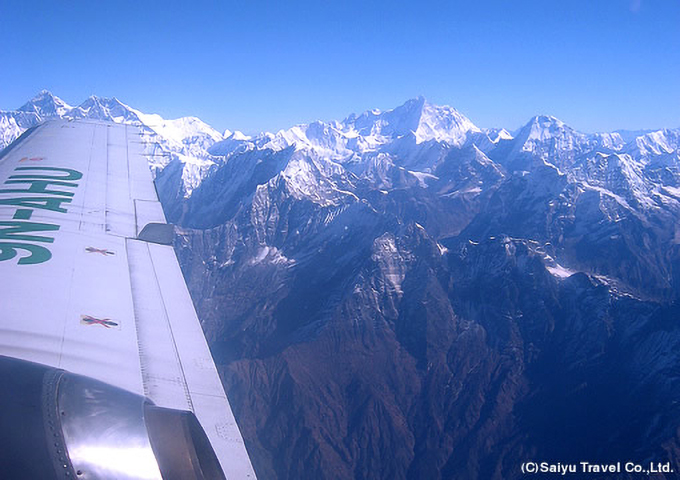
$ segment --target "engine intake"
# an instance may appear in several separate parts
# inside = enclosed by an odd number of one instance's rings
[[[0,355],[0,470],[3,478],[14,479],[31,478],[69,480],[139,479],[188,480],[225,479],[224,475],[207,436],[193,413],[155,406],[149,399],[91,378],[44,365]]]

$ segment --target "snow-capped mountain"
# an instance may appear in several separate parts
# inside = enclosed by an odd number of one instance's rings
[[[42,119],[54,116],[60,117],[64,116],[74,108],[59,98],[53,95],[48,90],[43,90],[17,110],[21,112],[33,113]]]
[[[227,154],[239,147],[243,149],[264,148],[279,150],[292,146],[300,150],[313,150],[328,158],[342,163],[356,161],[357,156],[378,152],[387,151],[397,143],[407,143],[414,147],[423,143],[433,141],[459,147],[464,143],[470,133],[481,133],[480,129],[464,116],[451,107],[433,105],[421,97],[408,101],[401,106],[388,111],[372,110],[359,115],[351,115],[342,121],[324,122],[319,121],[308,124],[298,125],[286,130],[282,130],[275,134],[264,133],[252,138],[244,136],[238,132],[211,148],[213,154]]]
[[[248,136],[238,131],[220,133],[193,116],[170,121],[132,108],[117,100],[92,96],[74,108],[45,90],[16,111],[0,113],[0,136],[6,143],[34,124],[48,117],[95,118],[142,125],[161,197],[172,220],[188,227],[206,228],[221,225],[246,211],[263,213],[263,209],[278,208],[279,201],[311,202],[331,218],[357,204],[366,204],[378,212],[408,199],[419,224],[436,238],[468,231],[475,239],[499,228],[503,234],[552,242],[554,260],[579,263],[565,242],[565,233],[588,223],[605,227],[607,232],[620,229],[632,221],[641,228],[654,223],[673,221],[680,208],[680,131],[670,129],[648,132],[625,141],[619,133],[583,134],[548,114],[535,116],[512,136],[504,129],[481,129],[452,107],[433,105],[420,96],[388,111],[372,110],[337,121],[317,121],[277,132]],[[675,241],[675,232],[652,237],[658,241]],[[593,273],[609,274],[615,267],[589,269]],[[659,289],[667,281],[658,278]]]
[[[513,136],[503,130],[480,130],[449,107],[435,107],[418,98],[387,112],[371,111],[336,122],[319,122],[251,137],[236,132],[209,150],[225,156],[224,164],[214,169],[170,217],[185,227],[177,249],[216,353],[223,356],[240,415],[254,420],[246,434],[261,454],[260,474],[274,478],[440,478],[521,479],[516,458],[610,458],[630,456],[664,460],[680,443],[675,436],[680,417],[672,408],[680,383],[670,369],[679,362],[680,331],[668,323],[678,312],[680,256],[680,162],[675,130],[649,132],[626,141],[619,133],[583,134],[551,116],[535,116]],[[632,433],[616,420],[623,416],[641,427]],[[302,450],[314,459],[303,465],[297,461]],[[165,183],[173,178],[165,172],[158,179]],[[653,423],[660,427],[652,431],[642,427]],[[601,419],[593,423],[585,411]]]
[[[432,105],[420,96],[388,111],[372,110],[337,121],[319,121],[251,136],[235,131],[220,133],[194,117],[172,120],[142,113],[114,99],[91,98],[74,108],[44,91],[17,111],[0,113],[0,139],[12,139],[37,122],[52,115],[107,119],[142,125],[167,218],[180,226],[176,250],[256,470],[260,478],[419,478],[522,479],[517,459],[554,458],[564,462],[637,460],[676,462],[680,455],[677,365],[680,359],[680,129],[584,134],[548,114],[534,117],[512,135],[505,129],[481,129],[452,107]]]
[[[214,144],[224,138],[221,134],[197,118],[193,117],[185,117],[174,120],[166,120],[155,114],[145,114],[128,106],[115,98],[105,98],[91,96],[78,106],[71,106],[48,91],[44,90],[15,111],[0,112],[0,148],[7,145],[27,129],[51,117],[82,119],[87,118],[134,124],[142,127],[145,134],[142,138],[147,142],[147,149],[155,173],[174,160],[182,164],[182,195],[189,195],[217,159],[206,151]]]
[[[222,134],[195,117],[166,120],[156,114],[147,114],[126,105],[115,98],[109,99],[92,96],[75,108],[45,90],[14,112],[0,112],[0,137],[4,146],[27,128],[51,116],[71,118],[95,118],[144,126],[155,173],[173,161],[182,163],[182,183],[174,186],[172,196],[188,197],[222,161],[250,152],[282,152],[291,147],[322,168],[279,165],[284,178],[307,176],[305,182],[320,185],[333,181],[323,172],[345,170],[347,175],[388,187],[411,181],[425,187],[439,182],[436,170],[456,152],[475,147],[500,172],[529,171],[545,165],[552,166],[572,179],[604,189],[615,197],[618,193],[601,186],[601,181],[588,182],[583,173],[592,170],[583,166],[613,153],[620,154],[622,170],[639,172],[636,182],[644,181],[644,164],[657,157],[676,155],[679,142],[677,129],[649,132],[625,142],[619,133],[582,134],[554,117],[544,115],[534,117],[513,137],[504,129],[481,129],[452,107],[433,105],[420,96],[388,111],[370,110],[358,115],[352,114],[342,121],[314,122],[295,126],[274,134],[266,132],[251,137],[236,131]],[[637,188],[637,195],[642,204],[651,205],[659,201],[658,197],[639,198],[643,189]],[[238,183],[241,172],[235,172],[231,178]],[[657,188],[652,190],[662,195],[668,190]],[[477,191],[471,186],[467,193]],[[297,175],[288,175],[293,169]]]

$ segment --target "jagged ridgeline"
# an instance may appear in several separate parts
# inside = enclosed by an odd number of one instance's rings
[[[180,226],[176,250],[259,478],[298,479],[520,479],[522,460],[563,462],[671,461],[679,467],[680,313],[678,306],[680,267],[680,130],[582,134],[553,117],[537,116],[516,132],[478,128],[457,110],[416,98],[390,111],[370,111],[335,122],[318,122],[254,136],[215,130],[196,118],[167,120],[135,110],[114,99],[91,98],[74,108],[45,91],[14,112],[0,112],[0,142],[5,145],[31,126],[50,116],[105,119],[141,125],[166,216]],[[635,478],[624,473],[601,478]]]

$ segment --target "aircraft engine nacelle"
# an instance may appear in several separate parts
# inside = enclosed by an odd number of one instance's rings
[[[130,479],[225,479],[224,475],[208,438],[193,412],[157,407],[149,399],[91,378],[40,364],[0,355],[0,446],[0,475],[5,479],[65,479],[69,480]]]

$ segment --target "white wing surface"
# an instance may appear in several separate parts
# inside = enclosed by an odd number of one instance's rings
[[[55,433],[59,441],[45,448],[56,466],[80,478],[212,478],[208,468],[200,477],[203,446],[190,446],[190,460],[199,473],[194,477],[171,473],[185,467],[170,464],[182,455],[174,453],[173,433],[164,429],[174,421],[161,415],[156,427],[149,427],[149,404],[195,414],[227,479],[256,478],[206,342],[171,244],[173,227],[167,225],[153,182],[137,127],[96,121],[54,121],[36,127],[4,151],[0,160],[0,354],[11,363],[18,359],[45,366],[44,372],[66,371],[75,378],[48,383],[49,373],[41,373],[42,417],[47,426],[52,414],[61,415],[61,431]],[[107,432],[88,440],[93,422],[108,418],[99,410],[118,395],[124,399],[144,398],[147,429],[161,432],[139,440],[135,456],[146,459],[134,467],[134,462],[110,460],[128,451],[120,438]],[[33,363],[7,368],[8,382],[31,376],[11,371]],[[106,460],[97,459],[93,445],[109,448]],[[157,465],[142,452],[151,442]],[[78,387],[81,378],[93,379],[95,386]],[[95,412],[87,421],[79,418],[91,409]],[[12,409],[0,404],[0,417]],[[56,407],[43,406],[53,395]],[[107,394],[108,386],[121,391]],[[0,429],[10,428],[9,418]],[[185,420],[179,430],[190,428]],[[68,458],[61,456],[61,442]],[[17,400],[0,400],[15,405]],[[167,447],[171,453],[158,453]]]

